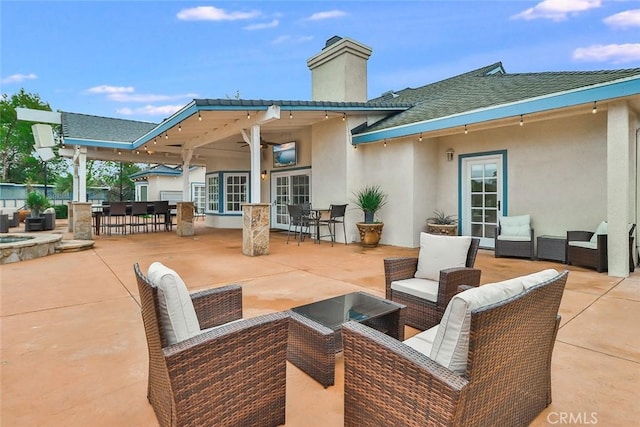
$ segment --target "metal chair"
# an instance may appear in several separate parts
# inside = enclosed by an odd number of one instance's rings
[[[154,218],[153,222],[154,230],[158,230],[161,226],[167,231],[172,230],[172,223],[169,208],[169,201],[155,201],[153,204],[153,212]]]
[[[112,229],[121,229],[122,234],[126,234],[127,202],[110,202],[108,210],[108,214],[102,218],[105,219],[105,226],[109,231],[110,236]]]
[[[328,219],[321,219],[317,222],[319,227],[326,226],[329,231],[329,235],[322,236],[318,233],[319,238],[329,236],[331,237],[331,241],[332,247],[335,241],[336,232],[335,234],[336,224],[342,223],[343,227],[343,234],[345,241],[345,246],[347,243],[346,230],[344,218],[346,212],[347,204],[336,205],[332,204],[330,206],[330,213]]]
[[[310,226],[309,217],[303,215],[303,210],[302,205],[298,204],[291,204],[287,206],[289,217],[289,225],[287,233],[287,243],[288,245],[290,233],[293,227],[294,238],[297,238],[298,246],[304,239],[304,229],[306,228],[309,234]]]

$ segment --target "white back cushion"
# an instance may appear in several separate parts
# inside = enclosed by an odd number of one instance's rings
[[[176,272],[159,262],[154,262],[149,266],[147,277],[152,284],[158,288],[159,310],[160,322],[164,330],[166,339],[168,344],[174,344],[194,336],[200,334],[201,330],[193,304],[185,283]]]
[[[418,260],[417,270],[414,277],[439,281],[440,271],[444,269],[458,267],[465,267],[467,255],[471,241],[471,236],[450,236],[434,235],[422,232],[420,236],[420,248]]]
[[[451,370],[460,374],[464,374],[467,366],[471,315],[471,311],[506,300],[537,284],[548,280],[558,275],[557,270],[549,269],[540,272],[496,283],[484,285],[476,288],[472,288],[455,295],[449,303],[441,320],[431,351],[430,358]]]
[[[530,215],[521,215],[519,216],[507,216],[499,218],[501,229],[500,234],[504,236],[519,236],[530,237]]]
[[[606,235],[608,232],[608,225],[606,221],[602,221],[597,227],[594,234],[592,236],[590,240],[591,243],[596,243],[597,245],[597,235],[601,234]]]

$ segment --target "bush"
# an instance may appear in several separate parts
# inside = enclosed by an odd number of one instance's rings
[[[68,217],[68,207],[65,203],[65,205],[54,205],[53,207],[56,213],[56,218],[59,219],[67,219]]]

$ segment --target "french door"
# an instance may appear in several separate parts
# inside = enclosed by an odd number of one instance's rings
[[[311,201],[310,185],[311,179],[311,169],[301,170],[277,172],[272,171],[271,176],[271,194],[272,198],[271,227],[287,230],[289,226],[289,217],[287,209],[287,204],[294,204],[307,203]]]
[[[505,205],[503,183],[503,172],[506,153],[499,153],[465,157],[461,158],[461,164],[462,204],[461,208],[462,234],[474,237],[480,238],[480,247],[494,249],[498,218],[501,210]]]

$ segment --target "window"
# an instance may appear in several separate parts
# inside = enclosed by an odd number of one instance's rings
[[[213,213],[238,214],[242,213],[241,205],[248,202],[249,198],[249,173],[243,172],[214,172],[206,175],[206,201],[207,211]]]
[[[219,212],[220,209],[219,204],[219,174],[207,175],[207,191],[208,211],[215,212]]]
[[[247,203],[248,197],[248,174],[225,174],[225,181],[226,185],[225,194],[225,199],[226,203],[225,210],[227,212],[242,213],[241,204]]]

